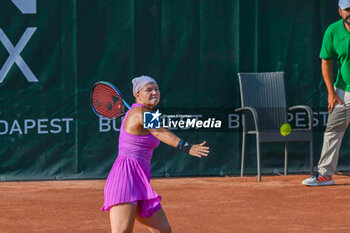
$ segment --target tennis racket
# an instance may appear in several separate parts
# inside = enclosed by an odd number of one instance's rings
[[[125,115],[126,111],[131,108],[130,107],[123,98],[119,90],[115,86],[110,83],[103,81],[95,83],[91,91],[90,99],[91,101],[91,105],[92,109],[96,115],[102,118],[109,119],[115,119]]]

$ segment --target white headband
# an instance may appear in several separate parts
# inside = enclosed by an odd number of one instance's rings
[[[157,84],[157,82],[152,78],[148,76],[139,76],[141,77],[137,77],[132,80],[133,86],[133,95],[135,96],[136,93],[140,91],[140,89],[148,83],[153,82]]]

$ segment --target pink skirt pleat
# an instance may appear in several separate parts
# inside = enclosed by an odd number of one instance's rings
[[[140,210],[139,215],[142,217],[147,217],[152,215],[161,208],[160,202],[162,198],[153,189],[150,184],[151,173],[150,168],[150,163],[133,157],[123,156],[119,155],[112,168],[106,181],[104,192],[105,201],[101,211],[109,211],[112,206],[123,203],[133,202],[137,201]]]

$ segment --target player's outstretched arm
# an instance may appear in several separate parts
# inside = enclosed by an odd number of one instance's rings
[[[165,128],[162,127],[158,129],[147,129],[150,133],[161,141],[171,146],[176,148],[181,139],[174,134],[172,132]]]
[[[172,132],[165,128],[161,128],[159,129],[148,129],[153,135],[161,141],[169,145],[179,149],[184,152],[188,153],[193,156],[200,157],[204,156],[208,156],[210,148],[206,146],[206,141],[203,142],[199,144],[195,144],[193,145],[181,139],[174,134]]]
[[[141,108],[135,107],[129,114],[128,118],[126,119],[126,123],[125,130],[129,133],[137,135],[144,131],[148,131],[161,141],[184,152],[197,157],[208,156],[210,148],[206,146],[206,142],[205,141],[199,144],[195,144],[193,145],[183,140],[178,137],[168,129],[162,127],[158,129],[143,129],[143,111],[150,111],[145,108]]]

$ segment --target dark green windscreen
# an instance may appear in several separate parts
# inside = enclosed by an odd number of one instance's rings
[[[327,98],[326,89],[321,75],[319,53],[324,31],[328,25],[339,19],[336,1],[322,0],[219,0],[183,0],[171,1],[149,0],[25,0],[0,0],[0,11],[0,176],[2,180],[105,178],[117,156],[120,120],[114,122],[100,121],[91,110],[89,101],[91,87],[95,82],[103,80],[116,84],[130,105],[133,101],[131,81],[135,76],[146,75],[154,77],[158,82],[161,92],[160,108],[165,114],[173,108],[179,109],[177,113],[186,114],[189,109],[210,114],[218,114],[226,118],[220,130],[173,130],[177,135],[194,143],[206,140],[211,149],[210,157],[201,159],[191,157],[162,143],[155,151],[152,162],[152,176],[183,176],[238,175],[240,168],[241,133],[239,116],[233,110],[240,106],[237,72],[258,72],[285,71],[288,106],[304,104],[312,107],[315,112],[315,165],[318,161],[325,126]],[[262,165],[264,174],[283,170],[284,144],[262,144]],[[308,172],[308,144],[296,143],[290,145],[289,172]],[[252,175],[256,172],[255,138],[251,136],[248,140],[246,171]],[[350,140],[345,134],[339,161],[339,169],[348,169],[350,162],[349,154]],[[294,116],[299,127],[306,123],[304,112]]]

